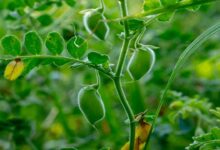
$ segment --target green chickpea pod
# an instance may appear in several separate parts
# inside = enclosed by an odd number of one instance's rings
[[[80,110],[86,119],[90,124],[94,125],[102,120],[105,116],[105,109],[103,101],[101,96],[98,91],[99,86],[100,82],[100,78],[98,72],[97,75],[97,84],[95,84],[84,87],[79,91],[78,96],[78,105],[80,109]]]
[[[84,14],[83,18],[83,22],[85,27],[88,32],[96,38],[100,40],[105,40],[107,37],[109,33],[109,29],[110,30],[108,25],[105,21],[106,19],[104,15],[104,4],[102,0],[101,1],[101,7],[99,8],[89,10]]]
[[[127,67],[127,70],[129,74],[133,80],[137,80],[141,79],[144,75],[149,74],[152,69],[154,65],[155,61],[155,54],[153,50],[149,48],[144,48],[146,49],[140,48],[136,48],[131,57]]]

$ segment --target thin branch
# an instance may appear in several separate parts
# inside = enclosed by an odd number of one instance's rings
[[[129,140],[130,144],[129,148],[130,150],[134,150],[135,134],[135,130],[134,115],[133,110],[132,110],[124,93],[121,83],[121,76],[125,60],[127,55],[127,51],[128,51],[131,39],[129,31],[129,28],[127,20],[123,20],[125,37],[123,43],[117,65],[115,75],[114,82],[117,92],[119,96],[120,101],[128,117],[130,126],[130,133]],[[121,11],[122,17],[126,17],[128,15],[127,4],[127,0],[119,0]]]
[[[196,1],[190,0],[184,0],[175,4],[163,7],[162,7],[155,9],[150,10],[145,12],[132,15],[120,18],[109,20],[112,21],[120,21],[124,20],[141,18],[153,15],[163,14],[164,13],[177,10],[180,9],[189,7],[199,5],[206,4],[208,3],[220,1],[220,0],[200,0]]]
[[[28,55],[26,56],[15,56],[17,57],[8,56],[0,57],[0,60],[8,61],[10,60],[19,59],[17,58],[24,59],[52,59],[61,60],[65,60],[69,62],[75,63],[79,63],[95,69],[103,73],[112,79],[114,78],[114,75],[110,72],[98,66],[82,60],[77,59],[70,57],[61,56],[45,55]]]

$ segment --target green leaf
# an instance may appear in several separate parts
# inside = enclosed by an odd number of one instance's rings
[[[201,6],[202,5],[195,5],[197,6],[192,6],[187,8],[187,10],[194,12],[199,10]]]
[[[194,142],[187,147],[185,148],[188,150],[198,150],[196,149],[203,150],[216,150],[220,148],[220,128],[214,127],[216,128],[212,128],[211,131],[205,134],[200,135],[195,137],[193,137]]]
[[[145,0],[144,3],[144,11],[148,11],[152,9],[155,9],[160,7],[160,1],[158,0]]]
[[[64,65],[65,64],[69,63],[69,60],[61,59],[55,59],[54,62],[55,65],[60,66]]]
[[[24,4],[23,0],[13,0],[15,1],[11,1],[7,4],[9,5],[7,6],[9,10],[13,11],[17,9],[25,6],[25,2]]]
[[[45,58],[41,60],[41,65],[49,65],[53,63],[54,63],[55,58]]]
[[[32,54],[39,54],[41,52],[42,48],[42,44],[40,36],[34,31],[31,31],[27,33],[26,32],[24,44],[28,52],[30,52]]]
[[[169,12],[168,12],[159,16],[158,19],[160,21],[170,21],[173,17],[175,13],[175,11],[171,11]],[[165,6],[169,6],[174,4],[178,1],[174,0],[160,0],[162,5]]]
[[[87,46],[87,41],[83,39],[83,38],[79,36],[74,36],[76,37],[72,37],[67,43],[67,49],[70,55],[75,58],[79,58],[78,59],[82,57],[85,53],[87,49],[88,45]]]
[[[12,35],[10,35],[5,37],[4,37],[1,42],[2,44],[2,46],[7,53],[12,55],[15,56],[20,54],[21,50],[21,46],[20,41],[17,39],[18,38]]]
[[[70,7],[74,7],[76,3],[76,0],[65,0],[66,4],[70,6]]]
[[[166,101],[165,97],[172,83],[183,66],[189,57],[205,42],[213,35],[219,31],[220,31],[220,23],[217,24],[211,27],[204,32],[193,41],[183,52],[180,56],[173,70],[166,86],[161,96],[159,105],[156,112],[155,119],[153,124],[155,124],[155,120],[156,120],[162,107],[165,103]]]
[[[175,0],[160,0],[160,1],[163,6],[167,6],[175,4],[177,1]]]
[[[64,48],[64,41],[60,34],[56,32],[52,32],[48,34],[46,39],[46,43],[45,44],[47,48],[52,54],[56,55],[61,54]]]
[[[216,110],[212,109],[211,108],[210,112],[217,117],[219,122],[220,122],[220,107],[217,107]]]
[[[51,7],[51,3],[49,1],[44,3],[43,3],[38,6],[35,10],[40,11],[44,11],[50,8]]]
[[[53,23],[53,19],[50,15],[46,14],[44,14],[40,16],[36,19],[41,23],[42,26],[47,26]]]
[[[25,69],[24,70],[23,75],[27,74],[34,68],[40,65],[41,64],[41,60],[37,58],[34,59],[33,57],[32,59],[28,59],[24,61],[25,65]]]
[[[34,5],[36,1],[37,0],[24,0],[24,1],[28,6],[32,8]]]
[[[107,55],[105,55],[95,52],[91,52],[88,54],[88,58],[90,62],[97,65],[100,64],[106,64],[104,63],[108,62],[109,58]]]
[[[128,20],[129,29],[134,31],[143,27],[144,25],[144,21],[139,19],[132,19]]]
[[[167,13],[160,15],[158,18],[159,21],[170,21],[173,17],[175,13],[176,12],[167,12]]]

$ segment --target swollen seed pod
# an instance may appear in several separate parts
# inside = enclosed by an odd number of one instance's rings
[[[104,15],[103,14],[103,13],[100,8],[96,8],[98,9],[92,9],[88,11],[84,14],[83,21],[85,27],[88,32],[96,38],[100,40],[105,40],[107,37],[109,33],[109,27],[107,23],[105,21],[106,19]]]
[[[101,97],[99,93],[96,88],[95,88],[91,86],[88,86],[81,89],[78,95],[78,103],[80,110],[88,121],[90,123],[93,125],[100,121],[104,118],[105,114],[105,108]]]
[[[132,78],[133,80],[137,80],[141,79],[144,75],[150,72],[154,65],[155,61],[155,54],[153,50],[149,48],[145,49],[136,49],[131,58],[128,64],[127,70],[129,74]]]
[[[22,73],[24,69],[24,64],[20,59],[16,59],[12,61],[6,66],[4,73],[4,77],[9,80],[14,80],[18,78]]]

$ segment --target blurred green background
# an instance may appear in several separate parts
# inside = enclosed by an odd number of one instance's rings
[[[75,69],[71,68],[70,64],[59,67],[55,65],[37,67],[28,74],[23,76],[17,80],[12,82],[3,78],[3,74],[6,63],[3,60],[0,65],[0,149],[5,150],[31,150],[73,148],[74,147],[80,150],[96,150],[110,147],[114,150],[118,150],[128,139],[128,125],[126,122],[126,116],[122,107],[119,102],[113,83],[106,77],[102,75],[102,84],[99,91],[103,98],[106,109],[106,116],[104,120],[97,125],[97,130],[92,127],[83,117],[77,105],[77,94],[82,86],[96,82],[95,73],[91,68],[86,67],[82,67]],[[163,107],[162,111],[158,120],[158,125],[151,139],[149,149],[154,150],[182,150],[192,142],[192,138],[200,129],[205,132],[212,126],[216,124],[214,117],[210,114],[208,110],[220,106],[219,98],[220,94],[220,57],[215,57],[220,55],[220,35],[218,34],[205,43],[196,54],[191,57],[173,84],[168,96],[169,104]],[[136,82],[132,82],[129,78],[124,78],[123,83],[129,102],[134,110],[135,115],[147,109],[149,114],[153,114],[157,106],[161,93],[165,86],[172,70],[181,52],[200,34],[206,29],[220,20],[220,1],[215,3],[204,5],[196,12],[185,10],[186,9],[179,10],[170,22],[163,22],[155,21],[148,27],[143,39],[142,43],[156,46],[160,48],[155,50],[156,56],[156,65],[151,74],[140,81]],[[89,51],[97,51],[109,55],[112,65],[117,61],[122,41],[119,36],[123,29],[119,22],[109,22],[110,28],[110,35],[106,41],[99,41],[89,36],[84,27],[82,21],[82,15],[80,11],[91,8],[96,8],[99,4],[98,0],[87,1],[85,0],[77,0],[75,4],[69,4],[59,1],[46,0],[42,1],[38,0],[38,8],[34,10],[31,4],[31,0],[26,3],[22,0],[0,0],[0,38],[7,34],[13,34],[18,36],[20,40],[23,40],[24,33],[30,30],[36,30],[44,39],[50,31],[57,31],[61,33],[66,41],[73,36],[78,34],[86,38],[89,43]],[[109,1],[105,0],[106,8],[105,16],[109,19],[114,19],[120,17],[120,12],[117,1]],[[132,14],[142,11],[142,0],[129,0],[129,13]],[[174,100],[181,100],[185,105],[179,109],[169,106]],[[126,70],[124,70],[125,77],[127,75]],[[2,47],[0,53],[3,56]]]

